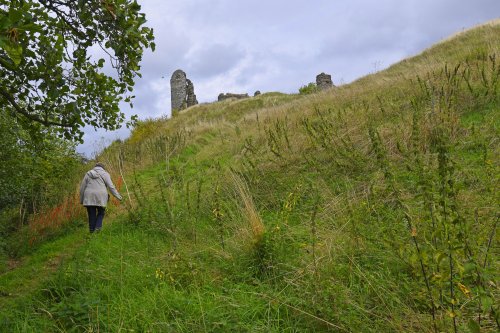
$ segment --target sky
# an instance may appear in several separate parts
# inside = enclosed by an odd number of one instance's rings
[[[247,93],[277,91],[285,93],[297,93],[300,87],[314,81],[320,72],[331,74],[334,85],[346,84],[368,74],[384,69],[405,58],[418,54],[435,43],[463,30],[500,17],[500,0],[494,0],[258,0],[138,0],[148,21],[146,25],[154,29],[156,51],[145,50],[141,70],[142,78],[136,80],[134,109],[123,103],[122,110],[128,117],[136,113],[140,119],[170,117],[170,78],[175,69],[182,69],[193,83],[199,103],[216,101],[220,92]],[[77,146],[77,151],[90,157],[113,140],[126,138],[130,132],[124,125],[120,130],[109,132],[85,127],[84,144]]]

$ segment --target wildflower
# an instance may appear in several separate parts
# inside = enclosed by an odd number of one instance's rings
[[[165,276],[165,273],[159,268],[157,268],[155,274],[156,279],[161,280],[163,280]]]
[[[461,290],[463,294],[469,298],[471,297],[471,292],[466,286],[461,283],[458,283],[458,286],[460,290]]]

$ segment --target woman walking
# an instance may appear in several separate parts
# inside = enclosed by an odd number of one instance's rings
[[[102,227],[102,224],[105,212],[106,205],[109,199],[109,195],[107,189],[119,200],[121,201],[122,197],[116,189],[109,174],[105,169],[105,164],[97,162],[93,169],[86,173],[81,184],[80,191],[80,203],[86,207],[88,213],[89,227],[90,233],[99,232]]]

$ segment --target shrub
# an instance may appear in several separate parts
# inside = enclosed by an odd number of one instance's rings
[[[317,92],[318,90],[318,88],[315,83],[311,82],[310,83],[306,85],[299,88],[299,94],[304,95],[312,94]]]

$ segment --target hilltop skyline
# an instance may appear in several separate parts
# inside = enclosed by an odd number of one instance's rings
[[[237,3],[225,0],[206,2],[192,0],[180,2],[153,0],[141,0],[140,4],[148,20],[147,26],[154,28],[157,47],[156,52],[146,51],[142,64],[142,78],[136,81],[134,109],[123,103],[122,110],[128,115],[137,114],[140,119],[153,118],[170,115],[170,77],[176,69],[183,69],[194,83],[196,94],[200,103],[216,101],[220,92],[246,93],[276,91],[287,93],[296,93],[300,87],[314,81],[317,74],[324,72],[331,74],[335,85],[349,83],[363,76],[386,68],[403,59],[417,54],[441,40],[463,30],[496,18],[495,14],[500,13],[500,2],[491,0],[467,1],[408,1],[404,3],[388,0],[373,3],[369,1],[319,1],[313,6],[304,2],[279,0],[271,2],[242,0]],[[95,131],[91,128],[85,128],[84,143],[76,149],[90,157],[92,152],[115,139],[127,137],[130,131],[124,127],[116,132]]]

